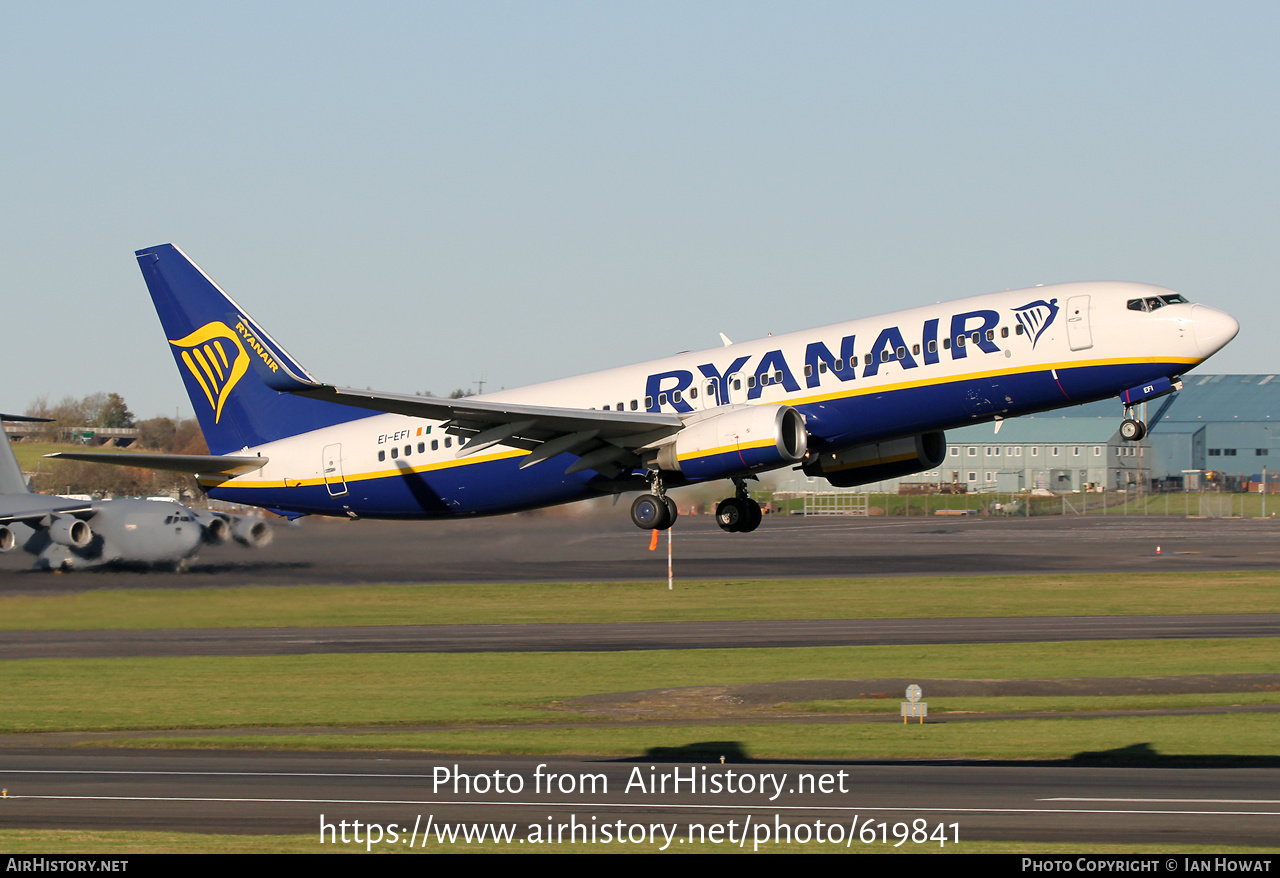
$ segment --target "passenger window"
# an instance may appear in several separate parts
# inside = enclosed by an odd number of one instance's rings
[[[880,358],[882,363],[887,362],[890,358],[890,354],[888,350],[882,350]]]
[[[1026,332],[1023,324],[1019,323],[1015,328],[1015,335],[1022,335]]]
[[[632,400],[630,404],[630,408],[634,411],[638,409],[638,400]]]
[[[774,373],[774,382],[779,384],[783,383],[784,377],[783,373],[780,369]]]
[[[602,408],[603,411],[609,411],[611,410],[609,405],[604,405]]]
[[[378,453],[378,461],[385,461],[386,455],[385,451],[380,450]]]
[[[912,351],[913,355],[920,355],[920,344],[913,344]]]
[[[974,344],[979,344],[982,338],[980,330],[973,332],[971,337]]]
[[[986,331],[986,341],[993,341],[995,336],[995,332],[992,328]]]
[[[898,347],[896,351],[896,355],[898,359],[905,359],[906,355],[906,347]]]
[[[667,402],[667,394],[664,392],[659,394],[658,398],[659,406],[665,405]]]
[[[390,449],[392,459],[398,459],[398,450],[395,446]]]
[[[961,335],[955,339],[955,345],[958,349],[964,347],[965,343],[965,336]]]
[[[417,448],[418,453],[425,453],[425,443],[419,441]]]
[[[406,457],[411,455],[412,449],[412,445],[406,445],[404,448],[404,453]]]
[[[869,352],[868,354],[864,355],[864,365],[870,365],[872,362],[872,356]]]
[[[844,371],[844,361],[841,359],[836,359],[834,367],[836,371]]]
[[[620,402],[616,404],[616,410],[620,412],[624,410],[624,406],[623,402]]]
[[[437,451],[439,446],[438,440],[432,440],[431,447],[432,451]]]
[[[681,402],[682,396],[681,392],[677,390],[672,393],[672,402],[677,403]]]
[[[754,388],[756,384],[756,380],[755,376],[749,376],[747,380],[747,384],[748,388]]]
[[[1007,326],[1001,328],[1001,338],[1009,338],[1009,331]]]
[[[444,441],[445,448],[450,448],[452,443],[451,437],[446,437]]]
[[[930,340],[927,347],[927,351],[930,353],[937,353],[937,344],[936,340]]]
[[[652,407],[653,402],[652,397],[646,396],[644,399],[645,404],[645,408],[648,409]]]

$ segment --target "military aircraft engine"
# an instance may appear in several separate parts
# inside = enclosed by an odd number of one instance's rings
[[[64,517],[60,517],[51,524],[48,529],[49,538],[55,543],[72,548],[83,548],[91,542],[93,537],[93,532],[87,523],[79,519]]]
[[[225,518],[203,510],[192,510],[194,516],[203,528],[203,542],[214,545],[221,545],[231,538],[231,526]]]
[[[260,548],[270,544],[273,538],[273,533],[270,527],[264,521],[245,517],[237,517],[232,527],[232,534],[235,540],[242,545],[254,548]]]

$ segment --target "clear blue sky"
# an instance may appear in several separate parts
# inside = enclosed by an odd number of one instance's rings
[[[1280,372],[1274,324],[1280,215],[1280,5],[1273,3],[538,3],[121,2],[8,4],[0,43],[3,156],[0,264],[8,374],[1,410],[22,410],[33,398],[119,391],[139,417],[191,411],[131,253],[149,244],[176,242],[321,380],[391,391],[444,393],[480,378],[508,387],[718,344],[718,331],[738,340],[993,290],[1070,280],[1121,279],[1158,283],[1235,314],[1243,330],[1205,371]]]

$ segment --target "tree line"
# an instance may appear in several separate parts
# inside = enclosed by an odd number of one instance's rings
[[[209,454],[197,420],[161,417],[139,420],[128,408],[122,396],[115,393],[96,393],[81,398],[65,397],[55,404],[45,395],[36,399],[24,410],[27,416],[53,419],[49,424],[30,424],[33,440],[54,444],[75,444],[75,431],[79,428],[135,428],[139,436],[128,450],[183,454]],[[201,493],[193,477],[144,469],[40,458],[32,481],[33,489],[40,492],[88,494],[100,497],[173,495],[190,498]]]

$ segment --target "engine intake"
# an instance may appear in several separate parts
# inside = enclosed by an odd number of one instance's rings
[[[264,521],[256,519],[238,516],[232,527],[232,534],[235,540],[242,545],[254,548],[260,548],[270,544],[273,538],[272,529]]]
[[[808,447],[808,436],[801,413],[787,405],[762,405],[737,409],[692,423],[677,434],[675,440],[659,449],[657,463],[660,470],[680,472],[691,480],[717,479],[753,471],[770,469],[797,462],[804,457]]]
[[[54,542],[72,548],[82,548],[88,545],[94,536],[88,524],[82,520],[66,517],[59,517],[49,527],[48,532],[50,539]]]

